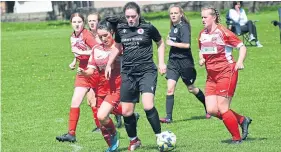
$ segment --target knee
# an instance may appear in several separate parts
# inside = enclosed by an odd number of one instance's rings
[[[97,117],[100,122],[102,122],[106,121],[107,117],[107,116],[98,112]]]
[[[169,87],[167,90],[167,95],[173,95],[174,93],[175,88],[173,87]]]
[[[212,114],[210,115],[216,116],[218,112],[218,109],[216,108],[207,108],[207,113]]]
[[[196,88],[192,85],[187,87],[189,92],[190,93],[191,93],[195,94],[196,92]]]
[[[80,102],[78,101],[73,100],[71,104],[72,109],[73,108],[76,108],[80,107]]]
[[[122,114],[124,117],[128,117],[132,115],[134,111],[132,110],[134,109],[124,108],[122,106]]]

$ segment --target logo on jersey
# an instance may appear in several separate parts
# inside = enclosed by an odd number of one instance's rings
[[[123,33],[126,33],[126,29],[123,29]]]
[[[140,28],[141,29],[138,29],[137,33],[139,34],[143,34],[144,32],[144,30]]]
[[[177,33],[178,31],[178,29],[176,27],[174,30],[174,33]]]

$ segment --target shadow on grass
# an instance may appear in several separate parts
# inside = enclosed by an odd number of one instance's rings
[[[184,121],[198,120],[206,119],[206,117],[204,116],[192,116],[192,117],[179,120],[174,120],[173,123],[178,123]]]
[[[267,138],[248,138],[245,140],[243,140],[242,144],[243,142],[252,141],[260,141],[267,140]],[[230,144],[232,140],[230,139],[226,139],[228,140],[222,140],[221,143],[225,143]]]

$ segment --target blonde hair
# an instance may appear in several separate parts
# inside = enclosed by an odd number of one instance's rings
[[[191,26],[190,28],[190,23],[185,14],[183,9],[180,5],[174,4],[170,5],[170,6],[168,10],[169,14],[172,7],[173,9],[174,7],[179,8],[180,12],[183,16],[181,17],[181,21],[182,21],[188,24],[189,26],[189,32],[190,30]],[[171,20],[170,21],[170,29],[173,25],[173,24]]]
[[[205,10],[211,10],[210,16],[211,15],[216,17],[215,23],[219,24],[220,22],[221,21],[219,12],[215,7],[211,6],[205,6],[207,7],[203,7],[202,10],[202,11]]]

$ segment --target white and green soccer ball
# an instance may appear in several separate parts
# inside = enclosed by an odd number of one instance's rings
[[[157,141],[158,148],[160,152],[166,152],[170,151],[174,149],[176,145],[176,136],[173,132],[169,131],[165,131],[163,132],[158,136]]]

